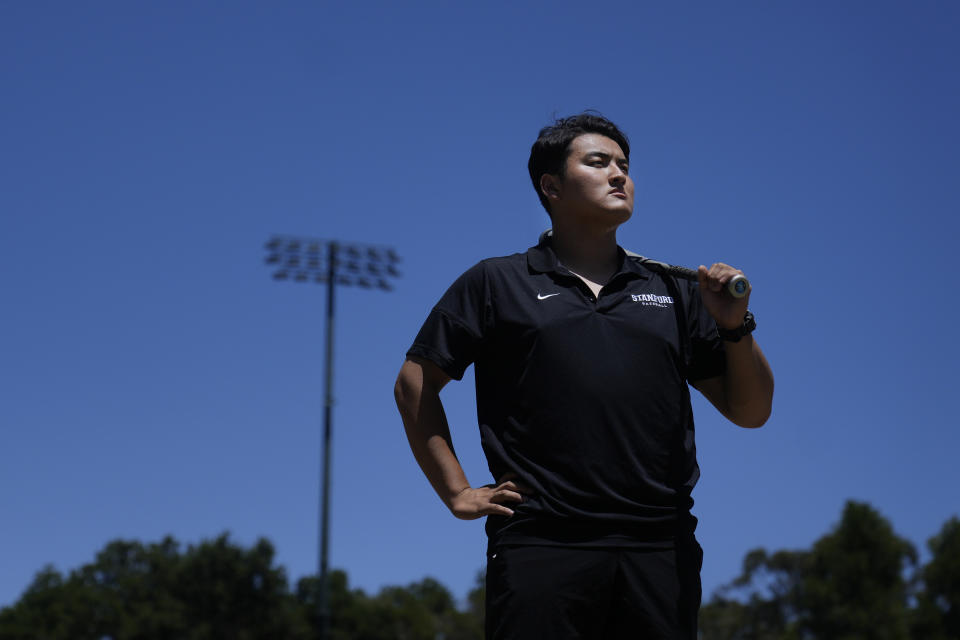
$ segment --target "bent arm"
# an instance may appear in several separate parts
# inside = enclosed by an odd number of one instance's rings
[[[462,519],[474,519],[487,515],[512,515],[513,511],[499,502],[517,502],[523,500],[516,485],[510,481],[472,489],[454,451],[448,423],[439,395],[441,390],[451,378],[436,365],[425,359],[413,357],[407,359],[401,368],[393,391],[402,418],[408,441],[417,462],[438,495],[455,516]]]
[[[739,426],[747,428],[759,428],[766,422],[771,412],[774,387],[774,380],[771,368],[759,346],[752,335],[744,336],[739,342],[729,342],[725,343],[726,357],[726,370],[724,375],[695,382],[694,386],[726,417]]]
[[[394,394],[403,422],[409,444],[416,460],[438,495],[449,508],[454,496],[470,485],[454,452],[447,419],[439,395],[440,391],[450,379],[438,366],[429,361],[418,358],[406,359],[402,366],[395,385]]]

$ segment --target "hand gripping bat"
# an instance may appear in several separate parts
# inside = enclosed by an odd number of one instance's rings
[[[627,250],[627,254],[638,259],[643,264],[663,273],[688,280],[698,281],[698,271],[680,266],[671,265],[644,257]],[[751,288],[748,279],[744,276],[738,274],[731,278],[727,283],[726,287],[729,294],[735,298],[743,298]]]

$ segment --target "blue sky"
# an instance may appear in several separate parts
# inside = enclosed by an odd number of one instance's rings
[[[343,288],[338,292],[331,562],[367,591],[432,575],[463,597],[483,563],[483,523],[457,521],[441,506],[409,453],[391,390],[402,357],[430,308],[457,275],[483,257],[523,251],[549,223],[525,174],[527,154],[538,129],[554,117],[594,107],[616,121],[631,137],[638,205],[619,235],[623,247],[686,266],[724,260],[751,277],[758,338],[778,379],[773,417],[762,431],[738,430],[699,398],[695,401],[702,480],[695,493],[706,593],[735,576],[747,549],[804,547],[829,529],[847,499],[868,500],[919,546],[958,510],[957,346],[950,323],[959,306],[948,277],[957,255],[960,161],[959,7],[946,2],[611,3],[589,10],[579,3],[333,3],[292,2],[3,3],[0,8],[0,506],[0,606],[14,602],[43,564],[68,570],[90,560],[107,541],[120,537],[154,541],[169,533],[187,544],[228,530],[243,545],[268,536],[293,579],[315,571],[323,357],[323,287],[272,281],[262,245],[274,232],[391,245],[403,256],[403,276],[392,293]],[[472,374],[443,392],[458,453],[474,484],[489,482],[476,428]]]

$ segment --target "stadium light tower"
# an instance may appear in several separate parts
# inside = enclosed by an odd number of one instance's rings
[[[322,462],[319,549],[319,569],[320,589],[318,601],[318,614],[322,640],[329,638],[330,611],[329,606],[329,577],[328,573],[331,435],[333,398],[333,365],[335,290],[337,286],[357,286],[368,289],[393,290],[389,280],[400,276],[396,266],[400,259],[392,248],[379,246],[288,236],[273,236],[266,244],[267,252],[266,263],[275,268],[273,278],[280,281],[307,282],[326,284],[326,330],[324,415],[321,451]]]

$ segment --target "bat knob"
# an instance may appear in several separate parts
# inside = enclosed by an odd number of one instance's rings
[[[727,284],[727,289],[731,296],[735,298],[743,298],[751,288],[748,279],[742,275],[735,275]]]

